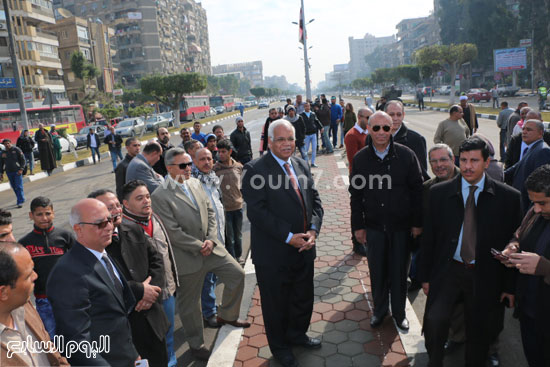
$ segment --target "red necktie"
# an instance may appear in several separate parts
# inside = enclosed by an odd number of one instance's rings
[[[288,163],[284,163],[284,166],[287,173],[290,179],[293,188],[300,201],[302,207],[304,220],[304,224],[303,225],[304,229],[304,233],[306,232],[307,228],[306,229],[307,223],[307,215],[306,213],[304,201],[301,193],[299,189],[298,182],[296,177],[290,168],[290,164]]]

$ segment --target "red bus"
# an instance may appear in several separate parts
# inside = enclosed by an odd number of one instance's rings
[[[210,111],[209,98],[208,96],[183,96],[180,102],[180,121],[183,122],[206,117]]]
[[[234,98],[232,95],[222,95],[220,96],[214,96],[209,98],[210,104],[213,107],[223,106],[224,107],[226,112],[228,112],[233,111],[235,107]]]
[[[68,134],[76,134],[80,129],[86,125],[85,119],[81,105],[70,105],[68,106],[53,106],[53,113],[55,124],[57,128],[66,128]],[[11,140],[15,143],[24,128],[22,123],[21,114],[19,109],[13,109],[9,110],[0,110],[0,141],[6,138]],[[29,130],[32,135],[38,128],[39,123],[43,123],[46,126],[52,125],[52,113],[49,107],[38,107],[36,108],[30,108],[26,109],[29,126]]]

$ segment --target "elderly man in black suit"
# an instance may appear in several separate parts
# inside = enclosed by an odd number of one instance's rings
[[[518,191],[490,178],[485,172],[489,164],[489,149],[482,139],[474,137],[463,142],[459,149],[460,174],[453,179],[434,185],[430,190],[421,247],[418,278],[427,297],[423,328],[430,361],[428,366],[443,366],[444,349],[455,304],[461,299],[464,304],[466,343],[465,366],[485,366],[490,346],[503,328],[504,303],[514,304],[514,285],[513,274],[492,257],[492,249],[502,251],[521,221],[520,196]]]
[[[522,131],[522,137],[521,156],[519,161],[505,171],[505,178],[506,182],[512,182],[512,186],[521,192],[521,206],[524,215],[530,207],[530,202],[527,191],[524,184],[528,176],[537,168],[545,164],[550,163],[550,147],[543,141],[544,127],[543,121],[537,120],[527,120],[524,124]]]
[[[98,366],[133,366],[139,356],[133,344],[131,330],[128,316],[134,308],[135,299],[125,278],[105,250],[112,240],[113,226],[113,218],[104,204],[98,200],[87,198],[80,201],[71,209],[70,222],[76,234],[77,242],[57,263],[51,272],[47,284],[47,296],[51,303],[56,323],[56,332],[63,336],[66,343],[94,342],[105,346],[104,336],[109,336],[109,350],[104,349],[94,356],[88,356],[81,350],[73,352],[68,360],[73,365]]]
[[[285,120],[278,120],[270,124],[268,131],[269,153],[246,165],[242,185],[243,198],[247,204],[247,214],[251,224],[251,248],[261,299],[262,310],[268,342],[273,355],[284,366],[298,366],[297,362],[291,350],[291,345],[301,345],[307,348],[317,348],[321,346],[320,340],[306,336],[313,309],[313,280],[315,252],[315,242],[321,228],[323,213],[322,204],[306,162],[292,155],[295,149],[295,133],[292,124]],[[268,185],[274,182],[285,183],[272,188]]]

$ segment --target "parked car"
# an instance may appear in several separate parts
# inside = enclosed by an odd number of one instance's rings
[[[127,137],[139,135],[145,130],[145,124],[143,120],[139,117],[132,118],[126,119],[120,122],[115,129],[115,132],[123,137]]]
[[[432,87],[428,86],[422,88],[422,92],[424,96],[432,96],[434,95],[434,91]]]
[[[210,109],[211,110],[207,111],[207,115],[210,116],[215,116],[217,113],[215,109],[216,108],[210,107]]]
[[[269,102],[265,100],[262,100],[258,105],[258,109],[267,108],[269,108]]]
[[[451,85],[443,85],[445,86],[441,86],[437,91],[440,95],[450,95],[451,91]]]
[[[238,111],[241,105],[242,106],[244,107],[243,103],[239,102],[236,102],[234,106],[234,110]]]
[[[253,101],[248,101],[244,102],[244,104],[245,108],[252,107],[254,105]]]
[[[96,133],[101,140],[103,140],[105,136],[105,127],[101,125],[95,125],[91,126],[87,126],[82,128],[74,137],[76,140],[76,146],[75,144],[76,149],[84,147],[86,147],[87,141],[87,135],[91,128],[94,128]]]
[[[160,115],[154,115],[148,118],[147,118],[145,122],[146,126],[146,131],[157,131],[159,128],[164,127],[168,128],[170,124],[168,119]]]
[[[511,96],[509,97],[515,96],[516,93],[519,92],[520,88],[518,87],[514,87],[510,85],[502,85],[497,88],[498,95],[504,97]]]
[[[468,90],[466,94],[469,100],[475,102],[479,102],[483,100],[488,103],[491,99],[491,93],[485,89],[481,88],[476,88]]]
[[[174,126],[174,119],[175,121],[174,113],[172,111],[166,112],[165,112],[158,114],[164,118],[168,119],[169,123],[169,127],[170,127]]]
[[[218,106],[214,107],[214,108],[216,112],[216,114],[221,114],[225,112],[225,107],[223,106]]]

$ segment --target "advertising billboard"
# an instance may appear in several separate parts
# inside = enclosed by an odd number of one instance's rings
[[[497,72],[509,71],[518,70],[525,70],[527,67],[527,53],[526,48],[516,48],[502,49],[494,50],[494,71]]]

